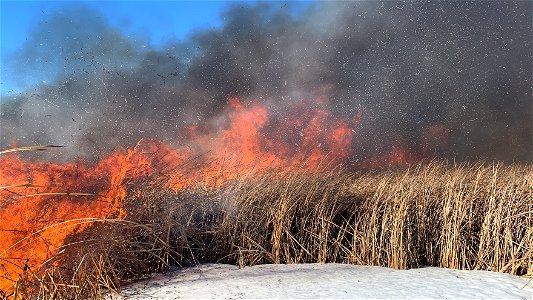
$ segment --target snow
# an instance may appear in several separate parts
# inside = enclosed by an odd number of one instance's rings
[[[410,299],[430,299],[533,299],[533,289],[531,280],[507,274],[484,271],[471,271],[437,268],[425,268],[406,270],[397,270],[381,267],[334,264],[261,265],[239,269],[235,266],[219,264],[210,264],[156,276],[151,279],[131,284],[123,289],[120,296],[114,295],[112,299],[151,299],[216,298],[237,299],[260,298],[353,298]]]

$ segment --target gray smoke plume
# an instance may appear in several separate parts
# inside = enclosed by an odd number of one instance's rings
[[[317,2],[295,17],[283,3],[258,4],[254,5],[234,3],[224,12],[222,28],[193,32],[185,42],[169,42],[163,47],[152,47],[140,38],[124,36],[95,11],[82,6],[67,7],[38,24],[22,50],[9,63],[16,66],[22,79],[33,72],[50,75],[48,81],[16,96],[3,96],[0,115],[0,148],[6,148],[15,141],[20,145],[51,144],[68,145],[62,154],[65,159],[80,157],[94,159],[120,146],[132,146],[142,137],[161,140],[173,145],[187,142],[179,138],[179,128],[195,123],[216,124],[230,96],[267,103],[274,117],[287,117],[283,112],[298,106],[327,108],[339,117],[352,118],[358,113],[363,113],[353,145],[352,161],[389,152],[394,145],[405,147],[414,153],[432,153],[441,158],[452,158],[460,161],[482,159],[532,163],[532,4],[526,1],[441,1],[393,2],[360,1],[356,2]],[[323,95],[330,99],[326,104],[317,100]]]

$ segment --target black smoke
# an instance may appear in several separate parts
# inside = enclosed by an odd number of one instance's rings
[[[285,110],[295,104],[326,107],[340,117],[351,118],[361,111],[363,115],[353,147],[353,161],[388,152],[396,144],[415,152],[431,152],[442,158],[452,158],[460,161],[483,159],[532,163],[532,4],[526,1],[432,1],[428,2],[360,1],[355,2],[316,2],[297,15],[292,14],[284,3],[254,4],[233,3],[224,11],[222,28],[193,32],[185,42],[170,41],[163,47],[153,47],[141,38],[125,36],[96,12],[84,6],[69,6],[37,24],[24,47],[9,63],[17,68],[21,79],[33,72],[50,75],[48,81],[15,96],[3,96],[0,115],[0,142],[3,149],[16,140],[18,145],[56,144],[70,146],[61,154],[69,159],[75,156],[95,158],[119,146],[131,146],[144,137],[161,140],[174,145],[187,142],[177,138],[180,127],[197,123],[216,124],[230,96],[267,103],[273,115],[282,117]],[[316,99],[325,94],[330,103],[317,103]]]

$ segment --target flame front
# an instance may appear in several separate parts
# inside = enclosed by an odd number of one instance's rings
[[[177,190],[199,183],[217,185],[252,171],[274,168],[304,172],[318,168],[324,161],[335,165],[345,162],[351,154],[352,144],[363,115],[361,111],[350,119],[336,118],[327,110],[310,110],[272,120],[265,105],[255,102],[245,105],[237,99],[230,99],[225,115],[226,125],[221,129],[201,129],[198,125],[187,128],[189,142],[186,146],[174,147],[158,141],[141,141],[132,149],[118,149],[94,165],[79,162],[63,164],[27,162],[19,154],[11,154],[0,157],[0,229],[1,236],[0,245],[0,289],[8,290],[21,273],[25,265],[35,271],[46,265],[47,261],[60,250],[68,236],[81,231],[91,223],[69,221],[87,218],[125,218],[127,214],[123,207],[128,182],[146,178],[164,169],[173,171],[167,187]],[[410,159],[404,150],[395,148],[390,155],[368,161],[368,165],[375,165],[382,161],[391,164],[404,164]]]

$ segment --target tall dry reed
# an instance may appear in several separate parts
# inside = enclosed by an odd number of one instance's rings
[[[193,188],[175,191],[164,188],[164,178],[158,177],[131,185],[125,204],[128,214],[127,220],[91,220],[94,224],[87,230],[70,238],[59,253],[42,270],[30,270],[16,283],[13,291],[3,293],[5,298],[19,298],[61,299],[102,298],[106,291],[120,289],[120,285],[155,272],[207,262],[221,262],[246,266],[265,263],[326,263],[331,262],[403,268],[430,266],[464,269],[488,270],[520,275],[533,275],[533,167],[521,165],[477,164],[449,165],[442,163],[431,163],[400,170],[387,170],[355,174],[342,171],[290,172],[276,170],[253,172],[217,187],[203,186],[201,182]]]

